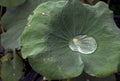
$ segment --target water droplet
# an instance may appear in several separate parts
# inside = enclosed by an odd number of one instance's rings
[[[40,14],[45,15],[45,13],[43,12]]]
[[[13,77],[14,76],[17,74],[13,73]]]
[[[97,45],[96,40],[92,37],[85,35],[80,35],[75,37],[71,40],[73,41],[70,41],[69,46],[72,51],[77,51],[84,54],[91,54],[97,49]]]
[[[46,77],[43,77],[43,80],[47,80]]]

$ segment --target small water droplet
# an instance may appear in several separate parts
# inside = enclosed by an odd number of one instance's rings
[[[69,46],[72,51],[77,51],[84,54],[91,54],[97,49],[97,45],[96,40],[92,37],[85,35],[80,35],[75,37],[71,40],[73,41],[70,41]]]
[[[13,73],[13,77],[14,76],[17,74]]]
[[[40,14],[45,15],[45,13],[43,12]]]
[[[43,77],[43,80],[47,80],[46,77]]]

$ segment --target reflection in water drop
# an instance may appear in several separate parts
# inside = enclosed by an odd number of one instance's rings
[[[72,51],[77,51],[84,54],[91,54],[97,49],[97,45],[96,40],[92,37],[85,35],[80,35],[75,37],[71,40],[73,41],[70,41],[69,46]]]

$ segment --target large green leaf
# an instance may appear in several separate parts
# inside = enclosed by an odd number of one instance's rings
[[[17,6],[22,4],[27,0],[0,0],[0,5],[8,7],[12,7]]]
[[[20,77],[21,78],[23,74],[23,65],[22,60],[16,53],[14,56],[14,59],[10,61],[10,59],[5,61],[2,61],[1,71],[1,75],[2,81],[19,81]]]
[[[12,49],[17,48],[19,47],[18,43],[18,39],[22,32],[28,21],[27,20],[28,17],[36,7],[38,5],[45,1],[48,1],[46,0],[35,0],[37,1],[31,0],[27,0],[24,4],[18,7],[12,8],[7,8],[7,10],[3,17],[2,18],[2,23],[3,27],[8,31],[4,33],[3,32],[1,39],[2,44],[5,49]],[[5,0],[1,0],[3,1]]]
[[[33,13],[28,19],[29,21],[20,39],[20,43],[22,47],[22,54],[23,58],[29,58],[29,61],[34,70],[35,70],[48,78],[53,79],[60,79],[73,77],[77,76],[82,73],[83,64],[83,62],[85,67],[84,69],[87,73],[93,76],[100,77],[104,77],[116,72],[117,72],[119,63],[120,63],[119,58],[120,60],[120,41],[119,34],[120,36],[120,31],[115,24],[112,17],[112,11],[109,10],[107,4],[100,2],[93,6],[86,4],[82,3],[78,0],[70,0],[66,2],[57,1],[59,2],[54,2],[52,1],[45,3],[42,4],[35,9]],[[93,50],[94,47],[98,47]],[[88,52],[91,51],[92,49],[92,52]],[[62,70],[58,69],[61,68]],[[66,69],[68,70],[63,70]]]

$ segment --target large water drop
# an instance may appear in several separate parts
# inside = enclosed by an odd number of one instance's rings
[[[93,37],[85,35],[80,35],[75,37],[71,40],[73,41],[70,41],[69,46],[72,51],[77,51],[83,54],[93,54],[91,53],[95,52],[96,48],[97,50],[97,45],[96,41]]]

